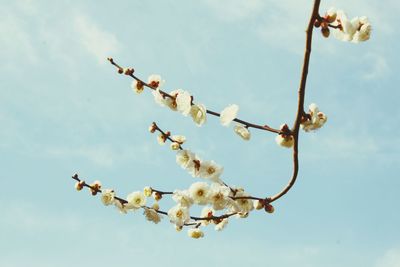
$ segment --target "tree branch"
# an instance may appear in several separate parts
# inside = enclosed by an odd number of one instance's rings
[[[298,104],[296,116],[292,131],[294,139],[293,154],[293,173],[291,178],[287,186],[280,192],[273,196],[268,199],[270,203],[275,201],[280,198],[288,192],[292,187],[295,183],[298,175],[299,166],[298,155],[298,148],[299,132],[301,120],[304,114],[304,104],[306,84],[309,66],[310,57],[311,53],[313,28],[315,20],[319,18],[319,12],[320,0],[315,0],[314,2],[313,9],[308,25],[306,32],[306,45],[302,70],[302,72],[298,94]]]

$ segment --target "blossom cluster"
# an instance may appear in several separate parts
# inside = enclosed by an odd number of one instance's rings
[[[327,120],[327,116],[322,112],[320,112],[318,106],[314,103],[313,103],[309,105],[309,113],[307,117],[303,117],[303,119],[301,123],[301,128],[305,131],[307,132],[319,129],[320,128],[325,124]]]
[[[371,24],[366,16],[359,17],[355,17],[350,20],[347,16],[343,10],[338,10],[332,7],[326,13],[322,20],[316,22],[316,26],[321,27],[322,34],[326,37],[328,37],[330,32],[329,28],[332,28],[334,37],[342,41],[347,41],[355,43],[363,42],[369,40],[372,30]]]
[[[200,238],[205,235],[200,229],[201,226],[215,225],[215,230],[219,231],[225,228],[228,223],[229,217],[246,218],[250,211],[264,209],[269,213],[273,212],[274,208],[263,199],[255,199],[247,198],[249,195],[241,188],[234,188],[218,183],[213,182],[209,184],[205,182],[196,182],[190,185],[188,189],[171,192],[161,192],[147,186],[141,191],[135,191],[127,195],[126,200],[118,197],[113,189],[101,189],[102,185],[98,180],[89,185],[84,181],[79,179],[77,175],[73,175],[73,179],[77,180],[75,187],[78,191],[82,190],[86,185],[93,195],[101,193],[101,202],[106,206],[114,205],[121,213],[126,214],[132,211],[143,210],[143,214],[147,220],[156,224],[160,222],[165,214],[178,232],[185,226],[194,226],[188,230],[188,235],[193,238]],[[159,202],[164,194],[170,194],[173,200],[176,204],[166,212],[160,210]],[[191,216],[190,208],[194,205],[204,206],[199,217],[195,217]],[[148,198],[153,198],[153,204],[150,206],[145,205],[149,202]],[[218,216],[218,212],[223,213]]]

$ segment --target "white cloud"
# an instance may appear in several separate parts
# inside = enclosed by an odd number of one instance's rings
[[[85,47],[88,53],[93,55],[100,63],[106,62],[106,58],[114,54],[118,51],[119,47],[119,43],[114,35],[102,29],[93,21],[88,17],[84,15],[76,15],[74,19],[74,28],[79,38],[80,43]]]
[[[37,54],[31,40],[32,36],[28,33],[26,22],[18,17],[10,14],[3,14],[7,12],[0,12],[0,40],[1,46],[0,53],[0,57],[3,63],[6,61],[16,68],[21,61],[32,63],[37,62]],[[6,66],[10,67],[10,64],[2,64],[2,66]]]
[[[81,157],[89,160],[95,164],[103,166],[109,167],[113,165],[113,159],[115,154],[111,147],[104,145],[97,145],[92,147],[88,146],[80,147],[75,149],[64,147],[58,147],[47,149],[47,153],[54,156],[63,157]]]
[[[257,14],[262,12],[265,5],[265,2],[261,0],[221,0],[217,1],[213,0],[205,0],[205,2],[216,14],[220,19],[228,21],[234,21],[241,20],[246,18],[253,17]]]
[[[386,60],[383,56],[378,54],[372,53],[368,53],[368,54],[364,56],[363,60],[368,68],[364,73],[363,76],[364,79],[369,80],[376,79],[380,78],[386,74],[389,70],[390,69]]]
[[[400,267],[400,249],[398,248],[394,248],[389,250],[384,254],[384,256],[378,260],[375,266],[378,267]]]

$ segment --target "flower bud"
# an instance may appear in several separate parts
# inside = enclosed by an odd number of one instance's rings
[[[157,201],[158,201],[162,199],[162,194],[158,192],[155,192],[155,190],[152,194],[153,198]]]
[[[315,20],[314,25],[317,29],[319,27],[321,26],[321,22],[319,20]]]
[[[159,206],[158,202],[156,202],[152,205],[152,209],[157,210],[159,210],[160,206]]]
[[[152,188],[147,186],[148,187],[145,187],[143,191],[145,196],[148,197],[150,197],[152,194]]]
[[[328,38],[330,34],[330,32],[329,28],[325,27],[320,29],[322,30],[321,31],[322,35],[326,38]]]
[[[264,208],[267,213],[273,213],[274,211],[274,207],[270,204],[266,204]]]
[[[77,191],[81,191],[83,189],[85,182],[84,181],[80,181],[75,183],[75,188]]]
[[[157,127],[155,123],[153,122],[149,127],[149,131],[150,133],[154,133],[156,131]]]
[[[170,146],[172,150],[179,150],[180,146],[180,144],[176,142],[172,142]]]
[[[90,185],[90,190],[92,195],[94,196],[98,193],[101,188],[101,182],[97,181],[96,181]]]
[[[134,73],[134,69],[132,68],[124,68],[123,70],[125,75],[132,75]]]

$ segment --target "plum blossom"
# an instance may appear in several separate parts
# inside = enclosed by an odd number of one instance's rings
[[[204,233],[198,228],[192,228],[188,230],[188,236],[192,238],[197,239],[204,237]]]
[[[219,178],[223,171],[223,167],[217,164],[213,161],[205,161],[201,163],[199,171],[199,176],[203,178],[208,179],[214,182],[219,182],[221,181],[220,178]]]
[[[191,104],[192,98],[189,92],[179,89],[178,88],[178,93],[177,93],[175,101],[176,101],[177,109],[180,112],[185,116],[186,116],[190,113],[191,109]]]
[[[318,106],[314,103],[312,103],[309,107],[309,114],[311,118],[312,119],[308,118],[301,122],[301,128],[305,131],[307,132],[321,128],[326,122],[327,121],[327,117],[324,113],[320,112]]]
[[[178,227],[182,227],[185,223],[188,223],[190,219],[189,210],[187,207],[184,207],[178,204],[170,209],[168,212],[168,216],[170,220],[170,222],[174,224]]]
[[[131,88],[138,94],[142,93],[144,90],[144,86],[142,82],[135,79],[134,79],[131,84]]]
[[[189,170],[195,167],[194,166],[193,160],[197,159],[196,158],[195,154],[188,150],[181,150],[177,152],[176,157],[176,161],[179,166],[180,166],[184,169]]]
[[[338,28],[333,29],[333,34],[335,38],[344,41],[350,41],[356,43],[366,41],[371,38],[370,37],[372,29],[371,25],[367,17],[364,16],[360,17],[356,17],[350,20],[349,20],[347,16],[343,10],[338,10],[336,14],[336,21],[332,24]]]
[[[189,195],[193,200],[193,202],[199,205],[204,205],[208,203],[209,203],[209,186],[207,183],[203,182],[195,182],[197,183],[193,183],[189,188]]]
[[[213,206],[213,209],[218,210],[220,210],[225,209],[232,200],[229,198],[230,190],[228,187],[221,185],[217,183],[213,183],[210,187],[209,198]]]
[[[146,199],[144,194],[140,191],[135,191],[127,196],[127,201],[129,202],[125,204],[125,207],[128,209],[138,209],[146,204]]]
[[[153,74],[148,77],[148,84],[153,88],[157,88],[157,89],[163,86],[165,82],[166,81],[162,80],[161,76],[157,74]]]
[[[143,213],[148,221],[151,221],[155,223],[156,224],[160,222],[161,218],[161,217],[157,212],[155,209],[149,208],[144,208],[144,213]]]
[[[201,104],[194,104],[193,106],[192,104],[190,111],[190,115],[195,123],[196,123],[196,125],[200,127],[201,126],[206,122],[206,117],[207,111],[205,106]]]
[[[189,195],[189,194],[188,190],[176,190],[173,192],[172,199],[176,202],[181,206],[184,207],[188,207],[188,208],[192,205],[194,201],[193,200]]]
[[[232,121],[236,118],[239,109],[238,105],[234,104],[230,105],[223,110],[220,115],[220,121],[223,126],[229,126]]]
[[[115,194],[114,190],[110,189],[104,189],[102,192],[101,199],[102,203],[107,206],[113,204],[114,202]]]
[[[234,128],[234,132],[239,135],[242,139],[247,141],[250,140],[251,134],[247,127],[243,126],[244,125],[237,124]]]

